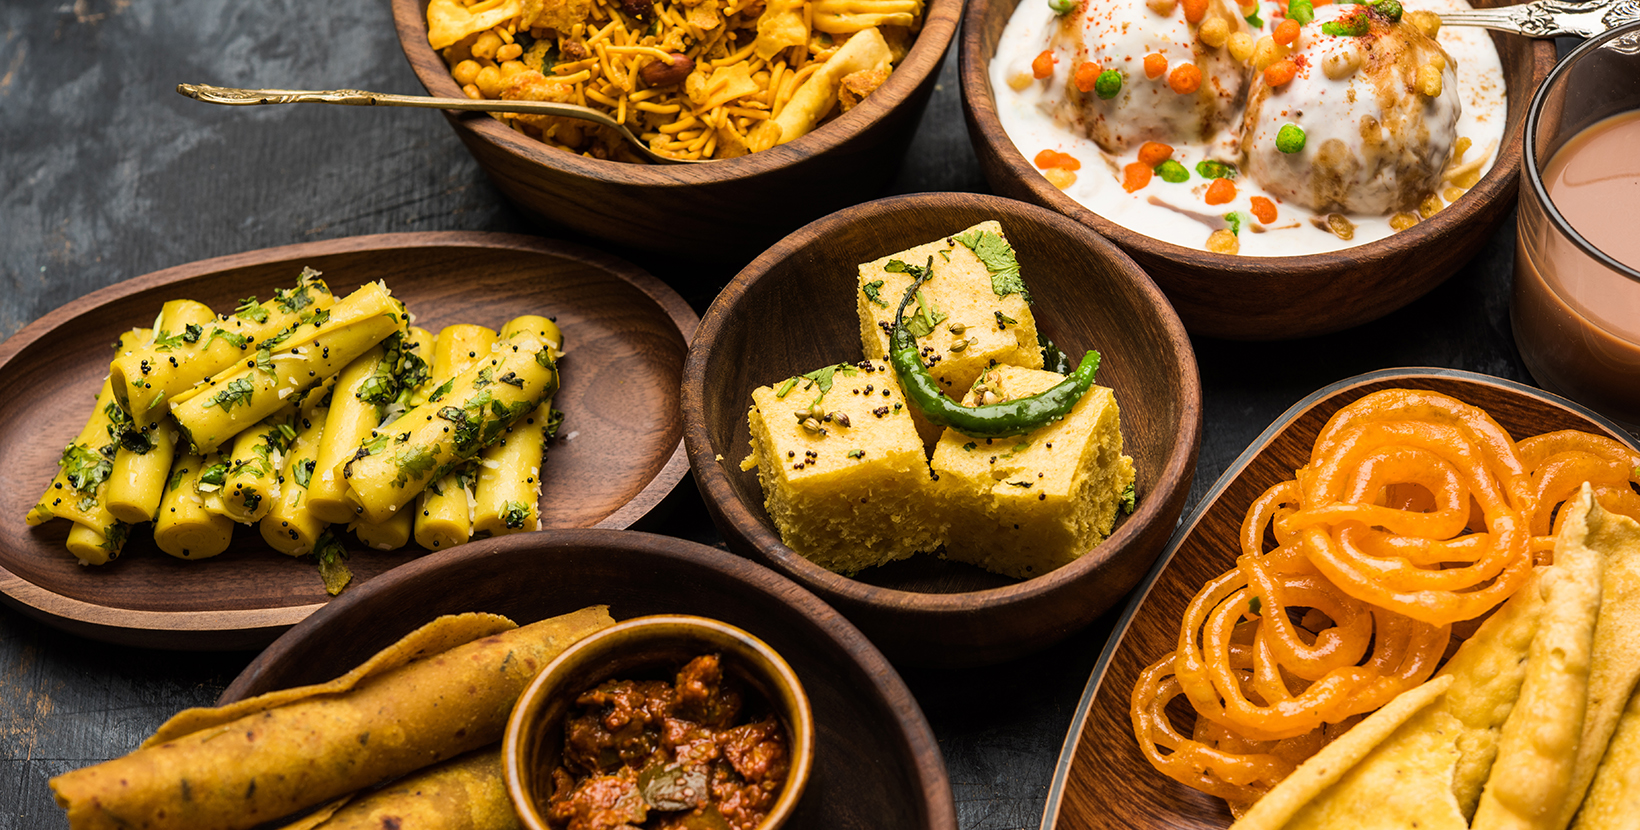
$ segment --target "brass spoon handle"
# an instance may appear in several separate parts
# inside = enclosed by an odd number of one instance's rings
[[[1623,24],[1640,20],[1640,0],[1589,0],[1585,2],[1567,2],[1563,0],[1536,0],[1525,4],[1467,11],[1443,12],[1439,14],[1442,24],[1448,26],[1476,26],[1538,38],[1566,36],[1591,37]]]
[[[558,116],[590,121],[616,130],[648,159],[658,163],[699,163],[706,160],[676,159],[656,153],[623,125],[601,111],[578,105],[540,101],[498,100],[398,95],[350,89],[326,90],[244,89],[198,84],[178,84],[177,92],[187,97],[208,103],[235,106],[274,104],[319,103],[352,106],[395,106],[467,111],[502,112]]]

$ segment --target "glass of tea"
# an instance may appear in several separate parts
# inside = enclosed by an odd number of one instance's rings
[[[1527,114],[1511,314],[1514,336],[1527,368],[1542,387],[1581,402],[1640,434],[1640,24],[1631,24],[1590,39],[1560,62],[1534,96]]]

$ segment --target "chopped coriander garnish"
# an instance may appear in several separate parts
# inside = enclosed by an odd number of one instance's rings
[[[268,310],[253,296],[242,300],[235,310],[235,316],[259,323],[265,323],[270,316]]]
[[[410,445],[397,452],[394,457],[397,473],[394,482],[395,487],[404,488],[409,481],[423,479],[437,463],[434,452],[427,447],[419,445]]]
[[[229,382],[223,389],[213,396],[204,404],[203,409],[218,405],[226,413],[236,404],[250,404],[255,387],[249,378],[239,378]]]
[[[531,514],[529,508],[521,502],[510,500],[504,503],[502,517],[506,526],[510,529],[520,529],[525,527]]]
[[[864,451],[860,449],[853,449],[846,454],[848,458],[857,459],[862,458],[864,454]]]
[[[974,231],[956,236],[956,240],[973,251],[991,275],[993,292],[999,297],[1018,292],[1028,303],[1032,300],[1021,278],[1019,265],[1013,248],[1001,235],[990,231]]]
[[[1287,17],[1302,25],[1307,24],[1313,20],[1314,16],[1313,0],[1291,0],[1288,6]]]
[[[295,483],[302,488],[308,488],[313,473],[316,467],[316,458],[308,458],[299,460],[293,465],[292,472]]]
[[[564,422],[565,418],[565,413],[554,408],[550,410],[547,422],[543,429],[543,433],[544,437],[549,438],[555,437],[560,430]]]
[[[351,572],[345,563],[348,556],[347,551],[331,532],[327,531],[316,542],[314,553],[317,560],[319,573],[328,595],[337,596],[353,578]]]
[[[880,292],[885,283],[885,280],[875,280],[865,284],[862,288],[863,293],[867,299],[881,307],[886,308],[890,305],[880,297]]]
[[[1134,483],[1129,483],[1124,490],[1120,502],[1120,506],[1124,513],[1131,514],[1134,510],[1136,506],[1136,491]]]
[[[943,320],[947,319],[948,315],[939,311],[927,299],[923,291],[919,289],[915,294],[918,304],[917,311],[910,317],[904,321],[904,326],[914,337],[919,338],[925,337],[932,333]]]

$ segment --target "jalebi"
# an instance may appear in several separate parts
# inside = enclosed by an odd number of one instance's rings
[[[1575,431],[1554,432],[1517,442],[1486,412],[1443,394],[1418,390],[1386,390],[1367,395],[1336,413],[1318,436],[1308,464],[1255,499],[1242,520],[1238,566],[1204,585],[1185,610],[1176,649],[1144,670],[1133,690],[1131,716],[1140,747],[1159,772],[1239,806],[1251,803],[1359,717],[1423,682],[1435,672],[1451,640],[1453,625],[1482,617],[1522,586],[1538,561],[1552,554],[1558,507],[1588,480],[1605,510],[1640,519],[1640,456],[1613,439]],[[1188,739],[1170,721],[1165,707],[1183,694],[1197,714]]]

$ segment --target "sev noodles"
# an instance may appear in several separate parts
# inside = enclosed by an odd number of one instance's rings
[[[1336,413],[1319,435],[1308,464],[1255,499],[1242,520],[1238,566],[1207,583],[1185,610],[1176,650],[1143,670],[1132,693],[1130,714],[1141,750],[1159,772],[1244,808],[1354,722],[1431,677],[1446,654],[1455,626],[1485,615],[1525,583],[1535,563],[1550,559],[1563,516],[1559,509],[1587,480],[1606,511],[1640,519],[1640,457],[1616,440],[1577,431],[1559,431],[1516,442],[1484,411],[1442,394],[1417,390],[1384,390],[1366,396]],[[1176,729],[1166,708],[1182,695],[1196,714],[1189,736]]]
[[[882,84],[906,53],[922,21],[922,0],[488,0],[431,0],[428,6],[429,42],[442,55],[456,80],[470,98],[553,101],[591,107],[609,114],[660,154],[681,159],[728,159],[791,141],[848,109]],[[631,163],[642,161],[613,130],[583,121],[552,116],[496,114],[514,128],[559,150]]]

